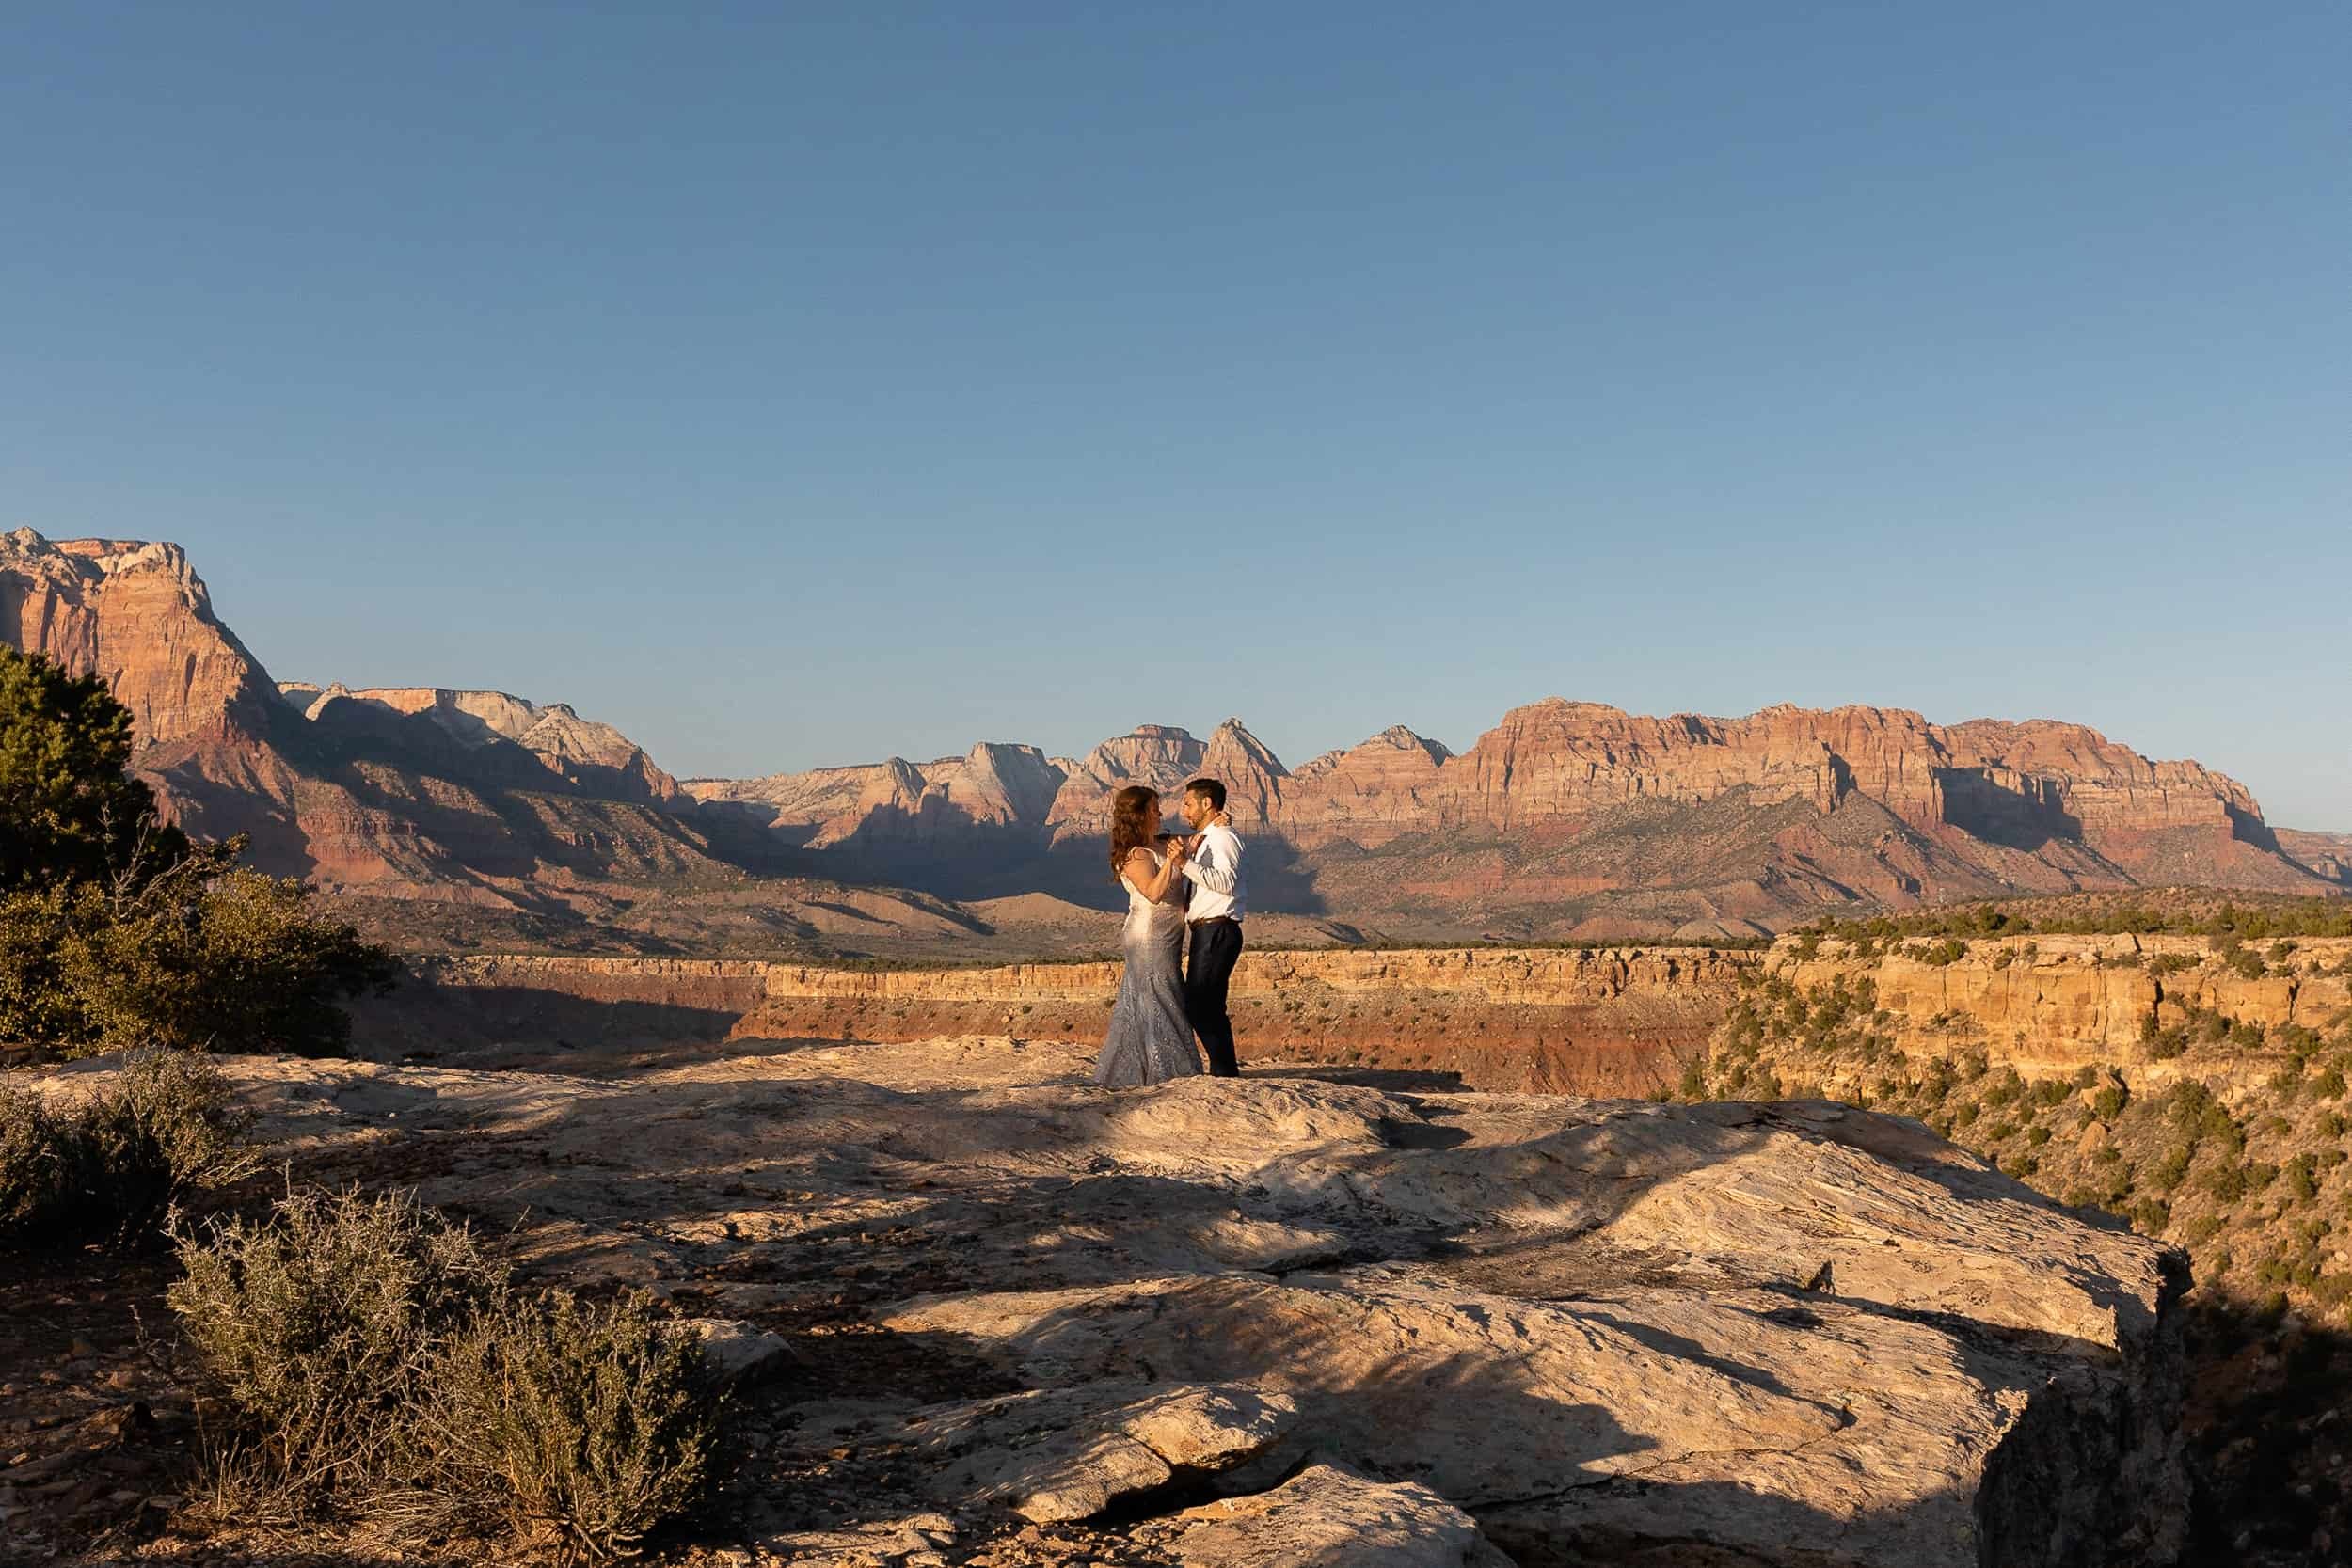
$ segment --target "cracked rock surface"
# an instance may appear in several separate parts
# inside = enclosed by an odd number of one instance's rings
[[[2173,1426],[2180,1391],[2176,1259],[2153,1241],[2085,1224],[1911,1123],[1819,1103],[1694,1106],[1421,1090],[1412,1075],[1283,1068],[1117,1092],[1087,1086],[1085,1050],[976,1037],[898,1046],[790,1042],[678,1066],[563,1055],[560,1071],[229,1059],[277,1141],[306,1160],[397,1159],[424,1196],[513,1231],[526,1264],[553,1278],[648,1284],[700,1314],[792,1337],[787,1370],[764,1391],[774,1456],[877,1466],[848,1516],[794,1522],[781,1500],[768,1546],[783,1560],[954,1562],[1540,1564],[2070,1565],[2163,1561],[2176,1549],[2186,1494]],[[796,1401],[794,1387],[851,1354],[879,1371],[863,1385]],[[1084,1522],[1094,1534],[1067,1557],[1038,1532]],[[818,1293],[842,1322],[803,1333]]]
[[[1509,1559],[1487,1544],[1470,1516],[1423,1485],[1375,1482],[1340,1466],[1320,1464],[1273,1491],[1197,1507],[1179,1516],[1171,1553],[1183,1568],[1509,1568]]]

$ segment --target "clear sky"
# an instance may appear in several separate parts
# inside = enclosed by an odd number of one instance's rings
[[[2352,830],[2352,17],[2343,4],[1309,5],[248,5],[11,7],[0,83],[0,526],[183,541],[230,622],[281,678],[497,687],[618,722],[676,773],[755,772],[1023,739],[1070,752],[1144,720],[1205,728],[1236,712],[1290,761],[1403,721],[1461,749],[1511,705],[1556,693],[1655,712],[1866,702],[1964,717],[2059,717],[2243,777],[2278,823]]]

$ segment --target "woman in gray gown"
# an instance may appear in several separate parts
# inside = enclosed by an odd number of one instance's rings
[[[1121,939],[1124,966],[1120,990],[1092,1080],[1099,1085],[1113,1086],[1146,1085],[1201,1072],[1201,1062],[1184,1009],[1180,963],[1188,885],[1181,874],[1186,847],[1181,838],[1161,839],[1159,796],[1145,786],[1129,786],[1119,791],[1113,801],[1110,859],[1114,876],[1128,893],[1129,910]]]

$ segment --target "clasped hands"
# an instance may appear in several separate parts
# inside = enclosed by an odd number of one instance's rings
[[[1197,832],[1189,836],[1179,836],[1172,839],[1168,853],[1180,863],[1196,854],[1202,836],[1201,832]],[[1221,811],[1211,816],[1203,826],[1215,825],[1230,827],[1231,818],[1228,813]]]

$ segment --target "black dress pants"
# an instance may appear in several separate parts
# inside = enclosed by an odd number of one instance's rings
[[[1241,924],[1232,919],[1218,919],[1196,925],[1190,927],[1188,958],[1184,988],[1187,1019],[1204,1047],[1211,1075],[1238,1076],[1239,1070],[1227,1003],[1231,977],[1243,947]]]

